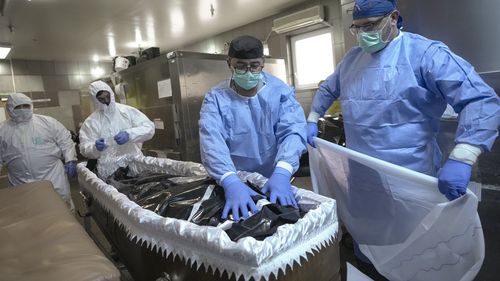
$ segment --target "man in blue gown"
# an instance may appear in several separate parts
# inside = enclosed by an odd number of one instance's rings
[[[439,178],[439,190],[451,201],[465,194],[470,179],[472,167],[481,153],[490,150],[497,136],[500,123],[500,100],[494,90],[485,83],[469,63],[452,52],[445,44],[408,32],[401,31],[402,20],[396,8],[395,0],[356,0],[350,29],[360,45],[349,50],[335,70],[319,88],[314,98],[308,118],[307,138],[310,145],[314,146],[313,138],[318,134],[317,121],[336,99],[340,100],[343,114],[347,148],[423,173]],[[459,121],[455,139],[456,144],[445,164],[441,167],[442,154],[437,143],[440,119],[449,103],[458,115]],[[359,250],[355,242],[355,255],[365,262],[369,262]]]
[[[231,41],[227,61],[232,77],[211,89],[206,95],[201,109],[199,124],[201,159],[209,174],[223,186],[226,198],[226,204],[221,218],[227,218],[230,210],[235,220],[239,220],[240,216],[247,217],[249,212],[256,212],[257,209],[251,197],[257,194],[237,177],[236,171],[240,170],[259,173],[270,178],[261,191],[270,193],[270,202],[297,206],[291,187],[290,180],[293,173],[298,169],[300,156],[305,151],[306,137],[306,123],[303,109],[295,98],[294,90],[276,77],[263,71],[264,65],[262,41],[250,36],[240,36]]]

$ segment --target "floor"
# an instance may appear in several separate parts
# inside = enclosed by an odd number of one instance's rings
[[[480,202],[478,212],[480,216],[482,223],[486,247],[486,255],[481,270],[475,280],[478,281],[488,281],[499,280],[500,270],[498,263],[500,259],[500,240],[498,236],[500,232],[500,186],[491,185],[483,185],[482,196],[482,201]],[[86,213],[82,197],[79,192],[79,186],[76,179],[70,181],[72,195],[77,211],[75,215],[80,222],[86,227],[90,235],[111,261],[112,259],[123,274],[122,281],[134,281],[128,273],[125,266],[120,262],[110,245],[91,217],[85,217]],[[376,280],[385,280],[373,270],[375,269],[357,263],[353,253],[352,240],[348,234],[344,234],[340,247],[341,273],[345,281],[346,261],[352,264],[369,276]],[[302,188],[311,190],[311,182],[309,177],[295,177],[293,184]],[[0,176],[0,187],[8,186],[8,181],[6,176]]]
[[[90,237],[94,240],[96,244],[107,257],[109,260],[113,261],[116,267],[120,270],[121,276],[121,281],[134,281],[124,264],[120,262],[119,258],[106,238],[88,211],[85,206],[84,200],[84,196],[80,192],[79,184],[77,179],[70,179],[70,185],[71,193],[75,207],[75,216],[77,219],[87,231]]]
[[[483,227],[486,244],[486,257],[479,275],[474,279],[478,281],[489,281],[497,280],[500,275],[500,267],[498,267],[498,261],[500,258],[500,239],[498,239],[498,233],[500,233],[500,190],[490,189],[483,189],[482,196],[482,200],[479,206],[479,212]],[[77,211],[76,216],[81,223],[86,225],[89,232],[92,237],[107,256],[116,263],[123,275],[122,281],[134,281],[128,273],[125,266],[121,264],[118,258],[114,253],[112,248],[96,224],[90,217],[84,218],[85,210],[82,197],[79,193],[79,188],[77,180],[71,180],[71,189]],[[345,281],[347,261],[375,280],[386,280],[376,272],[374,268],[362,263],[358,263],[354,256],[351,236],[345,233],[341,241],[340,246],[341,275]],[[293,185],[310,190],[313,188],[309,177],[295,177]]]

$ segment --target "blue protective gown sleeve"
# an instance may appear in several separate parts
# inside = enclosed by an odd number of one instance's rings
[[[281,96],[280,105],[280,112],[279,114],[280,118],[276,126],[275,133],[278,144],[278,152],[275,161],[275,165],[281,161],[288,163],[293,167],[293,173],[298,170],[300,157],[306,151],[306,136],[307,126],[305,121],[303,109],[296,99],[293,89],[287,94]]]
[[[311,107],[311,112],[314,112],[320,115],[318,117],[323,116],[328,109],[339,96],[340,92],[339,71],[335,71],[334,73],[327,77],[325,81],[321,84],[314,97]],[[341,63],[335,68],[340,70]],[[315,120],[309,120],[307,121],[315,122]]]
[[[223,124],[217,102],[213,94],[209,92],[205,97],[201,108],[199,124],[200,142],[200,150],[202,163],[207,170],[208,174],[218,182],[225,173],[230,172],[236,172],[234,164],[231,158],[229,149],[226,143],[228,136]]]
[[[454,109],[459,115],[459,122],[456,134],[455,143],[464,143],[480,147],[484,151],[489,151],[498,135],[498,128],[500,125],[500,99],[492,88],[485,83],[471,65],[460,57],[454,54],[444,45],[437,43],[431,46],[426,52],[422,60],[421,67],[421,72],[427,88],[435,94],[440,94]]]

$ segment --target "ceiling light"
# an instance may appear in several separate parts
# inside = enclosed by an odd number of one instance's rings
[[[9,53],[11,49],[11,46],[10,45],[6,45],[0,44],[0,59],[5,59]]]
[[[108,50],[109,54],[111,57],[115,57],[116,55],[116,48],[115,44],[114,37],[113,35],[109,35],[108,38]]]
[[[184,32],[185,26],[185,21],[184,16],[181,9],[179,8],[175,8],[175,7],[169,10],[170,16],[170,24],[172,33],[177,34],[181,34]]]
[[[265,56],[269,56],[270,52],[269,54],[269,48],[267,43],[264,43],[263,46],[263,53]]]
[[[100,77],[105,73],[104,69],[98,66],[91,68],[91,75],[94,77]]]
[[[34,103],[49,102],[52,100],[49,98],[45,98],[43,99],[33,99],[32,102]]]

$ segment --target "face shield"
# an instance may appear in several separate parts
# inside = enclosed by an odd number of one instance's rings
[[[350,30],[352,34],[356,36],[358,42],[360,47],[366,52],[370,53],[374,53],[384,48],[388,44],[391,39],[392,34],[393,30],[391,23],[392,19],[392,12],[381,18],[371,22],[361,25],[351,25]]]
[[[359,33],[365,32],[379,32],[385,29],[389,25],[390,27],[391,16],[394,11],[389,13],[374,21],[366,23],[367,24],[358,25],[352,24],[349,29],[352,35],[356,36],[357,37]]]

